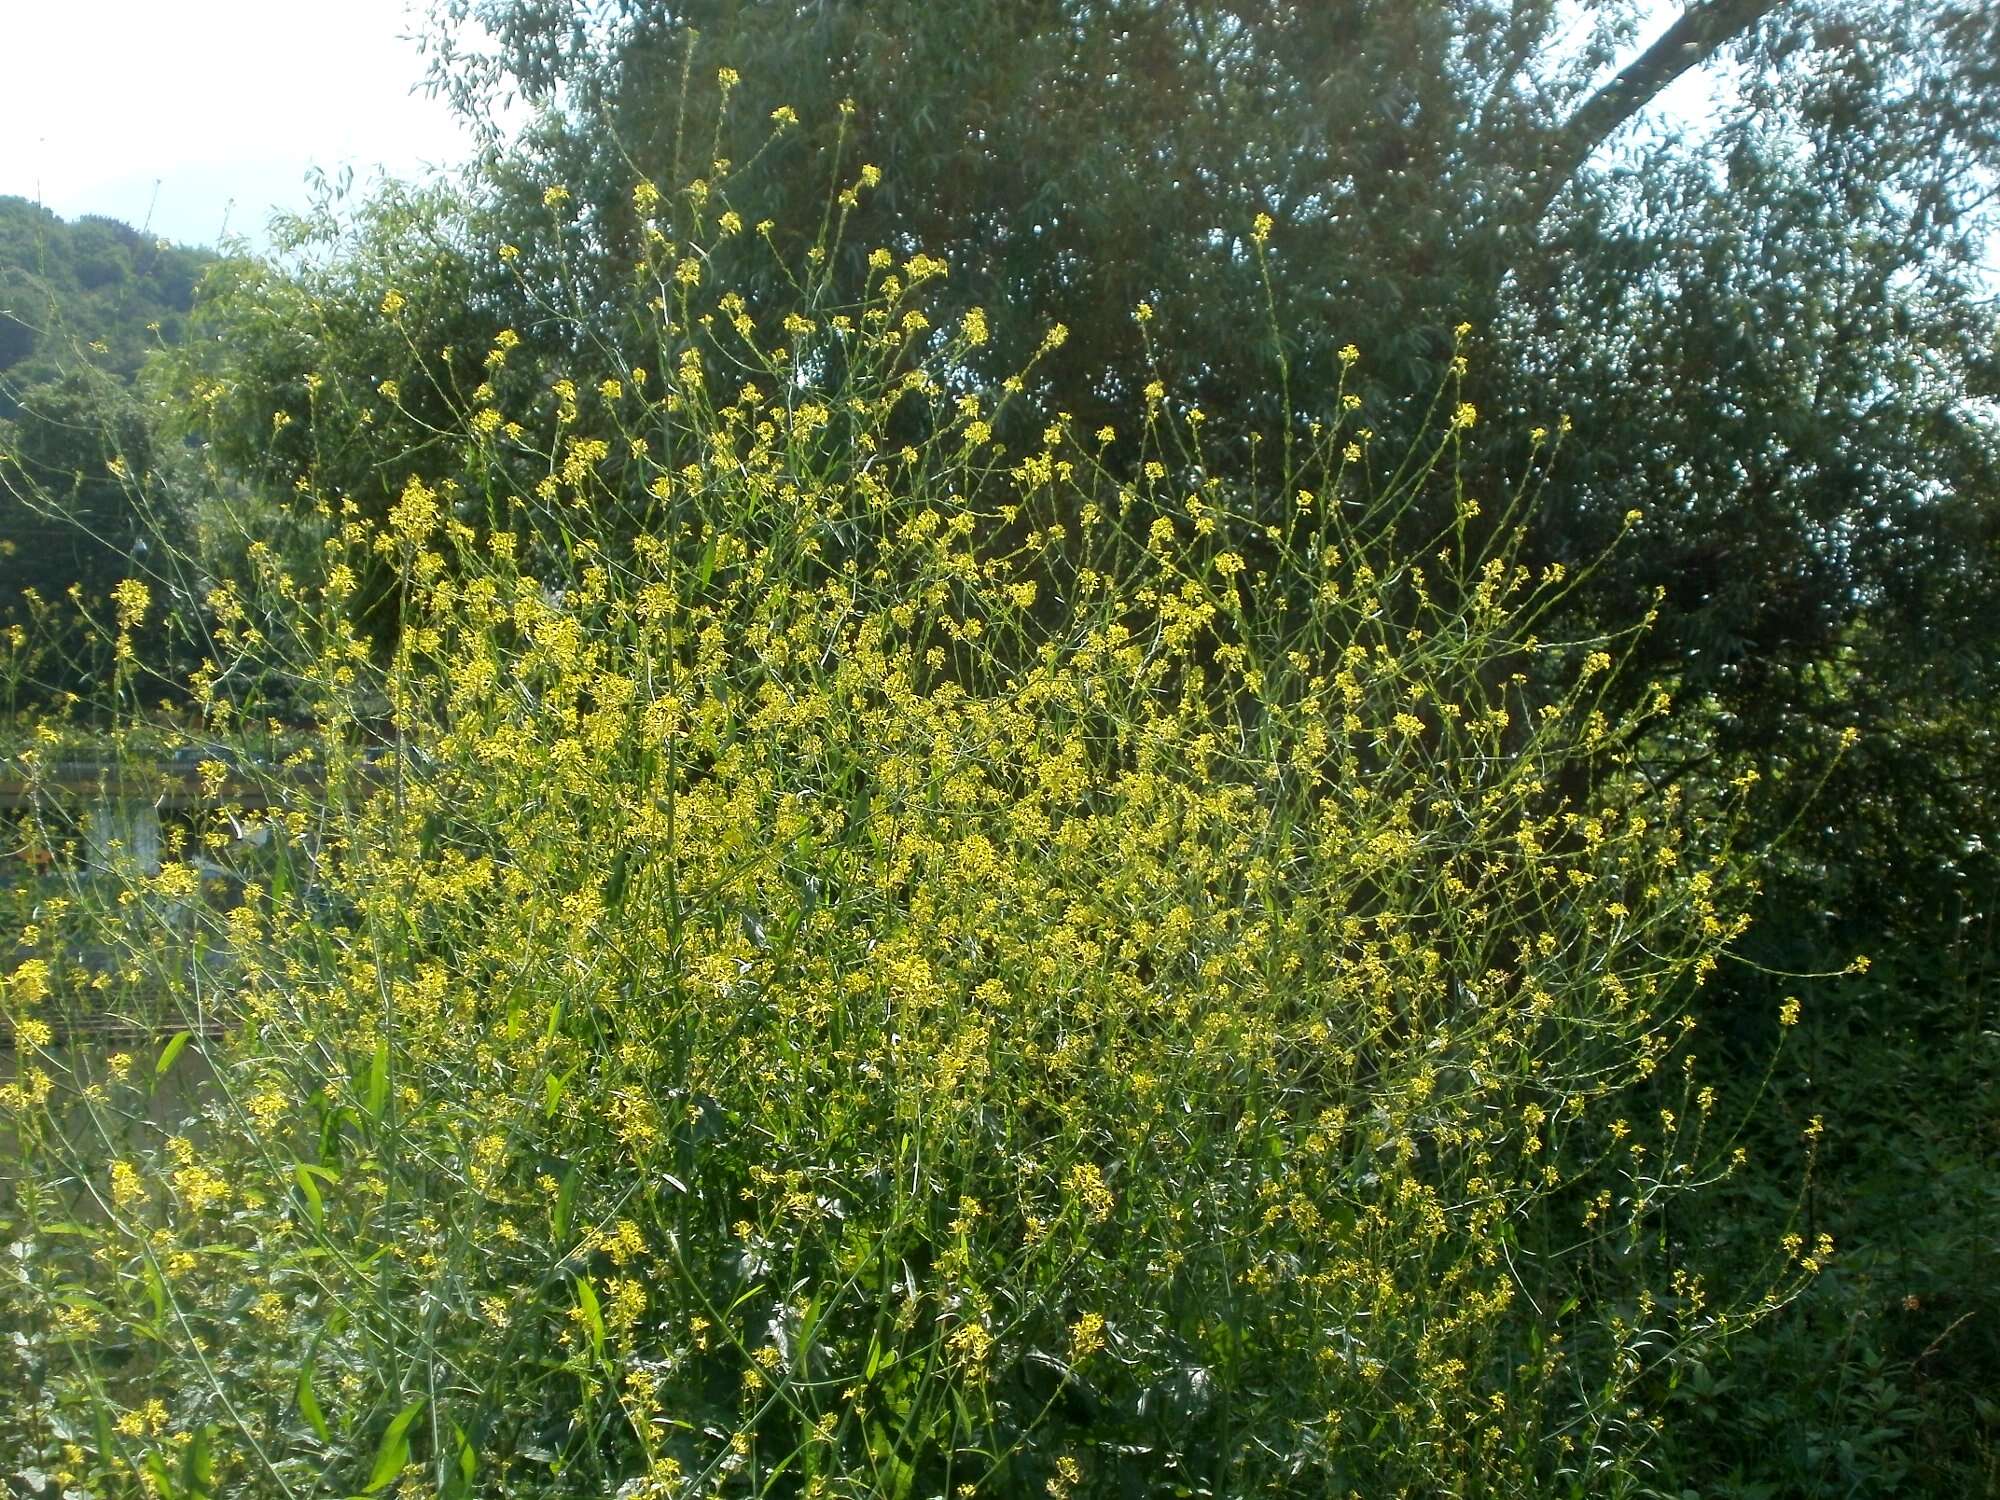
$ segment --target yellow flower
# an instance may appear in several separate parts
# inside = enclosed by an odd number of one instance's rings
[[[1274,222],[1270,214],[1261,212],[1254,218],[1251,236],[1254,242],[1261,246],[1268,241]]]
[[[1074,1366],[1106,1347],[1106,1321],[1100,1313],[1091,1312],[1083,1315],[1070,1327],[1070,1363]]]
[[[142,622],[150,604],[150,592],[146,584],[139,580],[129,578],[120,581],[112,590],[112,599],[116,609],[117,620],[120,630],[132,630]]]
[[[1114,1196],[1105,1181],[1101,1171],[1095,1164],[1080,1162],[1071,1167],[1065,1179],[1065,1185],[1074,1199],[1078,1201],[1087,1219],[1093,1223],[1102,1223],[1109,1217],[1115,1203]]]
[[[1781,1004],[1779,1015],[1780,1025],[1786,1027],[1795,1026],[1799,1022],[1801,1011],[1800,1003],[1796,997],[1786,997]]]
[[[396,316],[406,305],[406,299],[400,291],[392,288],[382,298],[380,304],[380,311],[386,316]]]
[[[960,1325],[946,1340],[946,1349],[969,1380],[978,1381],[984,1378],[988,1359],[994,1343],[992,1336],[980,1322],[968,1321]]]
[[[717,75],[718,83],[723,90],[727,91],[739,85],[741,81],[740,75],[735,68],[726,66],[719,69]]]

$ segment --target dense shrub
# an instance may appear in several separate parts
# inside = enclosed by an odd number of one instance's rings
[[[690,196],[635,269],[635,298],[655,300],[655,345],[548,372],[536,415],[440,385],[453,478],[411,479],[379,519],[297,472],[326,544],[299,563],[253,542],[243,577],[209,588],[198,633],[212,654],[187,691],[213,744],[265,712],[247,683],[280,681],[313,722],[285,768],[202,763],[208,803],[163,859],[36,891],[6,995],[18,1056],[6,1110],[0,1442],[50,1487],[102,1494],[1607,1495],[1641,1484],[1649,1436],[1682,1362],[1794,1291],[1827,1252],[1789,1238],[1748,1287],[1708,1287],[1684,1260],[1675,1202],[1731,1166],[1730,1135],[1687,1047],[1684,1001],[1738,930],[1737,788],[1698,806],[1651,791],[1634,758],[1649,722],[1600,708],[1634,638],[1539,639],[1574,575],[1515,563],[1536,474],[1499,497],[1453,492],[1479,417],[1446,392],[1418,448],[1385,454],[1337,391],[1257,447],[1260,498],[1208,473],[1226,421],[1154,400],[1124,445],[1050,412],[1036,451],[999,452],[991,423],[1013,389],[967,387],[979,315],[934,329],[924,307],[943,265],[882,250],[861,301],[839,303],[807,263],[775,344],[703,273],[705,236],[748,234],[718,192]],[[164,1017],[171,1041],[135,1055],[64,1038],[80,1005]],[[365,578],[387,575],[397,628],[367,641],[349,604]],[[1679,1078],[1672,1105],[1627,1118],[1635,1084]],[[1398,526],[1441,494],[1452,522],[1421,535]]]

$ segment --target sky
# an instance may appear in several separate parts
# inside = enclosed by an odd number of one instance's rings
[[[212,245],[227,231],[262,249],[273,206],[295,211],[308,204],[307,170],[351,166],[361,182],[379,168],[403,177],[466,159],[472,146],[443,102],[411,91],[423,78],[425,60],[408,37],[421,23],[421,8],[400,0],[0,0],[0,57],[7,58],[5,87],[0,89],[0,193],[36,200],[66,220],[88,213],[114,217],[176,242]]]

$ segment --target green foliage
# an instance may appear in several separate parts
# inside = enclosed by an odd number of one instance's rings
[[[2000,33],[1984,4],[1709,2],[1657,40],[1625,5],[1145,2],[631,3],[608,6],[451,0],[437,7],[436,78],[471,115],[517,90],[552,107],[508,154],[492,205],[532,265],[551,227],[539,195],[560,182],[576,200],[560,232],[593,244],[565,304],[611,348],[629,333],[621,281],[640,230],[627,194],[634,169],[674,196],[726,159],[733,189],[809,241],[837,185],[871,162],[884,181],[856,202],[831,274],[858,287],[873,247],[924,248],[952,265],[952,299],[987,311],[994,338],[973,367],[989,379],[1015,368],[1053,318],[1073,337],[1037,367],[1037,393],[1087,426],[1128,421],[1147,382],[1164,375],[1173,401],[1280,426],[1280,392],[1333,389],[1343,345],[1362,348],[1364,420],[1398,442],[1460,348],[1450,330],[1470,321],[1479,358],[1464,395],[1515,434],[1467,484],[1497,494],[1526,456],[1526,429],[1568,411],[1588,437],[1550,484],[1536,561],[1596,557],[1632,506],[1647,511],[1647,540],[1598,581],[1614,616],[1635,588],[1666,590],[1650,660],[1682,683],[1685,708],[1714,699],[1742,728],[1736,748],[1770,745],[1806,706],[1802,683],[1866,608],[1893,658],[1922,659],[1948,640],[1985,674],[2000,657],[1991,593],[2000,435],[1979,398],[1996,392],[1981,184],[2000,167]],[[1734,62],[1700,130],[1618,129],[1690,62]],[[1157,371],[1129,316],[1141,300],[1202,359]],[[748,239],[716,269],[764,316],[773,271]],[[1258,212],[1272,214],[1269,303],[1246,237]],[[800,123],[769,140],[769,111],[783,105]],[[480,20],[483,54],[450,23]],[[729,108],[719,64],[742,70]],[[527,311],[506,321],[537,342]],[[1614,58],[1641,57],[1608,82]]]
[[[170,245],[114,220],[89,215],[70,224],[25,199],[0,196],[0,419],[17,414],[26,389],[59,379],[72,368],[80,345],[100,345],[99,366],[129,386],[151,350],[180,338],[201,274],[216,258],[208,251]]]
[[[1783,971],[1827,971],[1863,950],[1877,957],[1866,978],[1829,983],[1747,973],[1713,989],[1702,1019],[1734,1060],[1765,1055],[1785,995],[1802,1000],[1793,1066],[1779,1070],[1746,1135],[1758,1168],[1739,1179],[1740,1196],[1717,1199],[1704,1264],[1753,1263],[1774,1226],[1793,1211],[1799,1134],[1823,1110],[1826,1130],[1805,1212],[1842,1247],[1833,1267],[1786,1317],[1750,1334],[1685,1394],[1663,1456],[1667,1493],[1919,1495],[1984,1494],[2000,1479],[2000,1355],[1995,1226],[2000,1224],[2000,975],[1994,921],[2000,871],[1991,842],[1995,722],[1990,702],[1943,703],[1937,691],[1881,737],[1864,737],[1833,770],[1825,790],[1767,872],[1764,905],[1777,915],[1752,928],[1742,955]]]
[[[15,699],[47,701],[61,694],[95,690],[111,665],[94,647],[110,638],[92,622],[109,616],[111,592],[121,579],[153,572],[145,558],[177,543],[183,533],[171,511],[156,503],[143,488],[155,465],[151,427],[136,400],[108,378],[88,368],[30,390],[13,424],[0,424],[0,628],[20,632],[32,623],[37,652],[35,667],[9,684]],[[132,640],[159,668],[167,663],[166,621],[158,613]]]
[[[169,457],[157,447],[138,377],[147,354],[182,335],[200,274],[214,256],[152,240],[116,221],[87,217],[70,225],[23,199],[0,197],[0,627],[33,621],[46,649],[34,673],[12,684],[15,692],[43,698],[88,687],[106,667],[87,648],[89,632],[68,602],[74,589],[83,613],[103,612],[111,585],[134,573],[151,574],[144,557],[161,532],[174,545],[184,534],[168,508],[140,498],[142,479]],[[142,644],[155,656],[163,644],[156,629]]]

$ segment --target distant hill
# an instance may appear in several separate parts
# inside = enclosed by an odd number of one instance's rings
[[[141,473],[152,467],[151,425],[135,385],[149,352],[181,339],[202,272],[218,258],[212,252],[161,242],[113,219],[88,216],[69,223],[23,198],[0,196],[0,626],[35,618],[24,590],[58,604],[73,584],[96,609],[117,579],[146,573],[141,561],[151,521],[140,515],[121,472]],[[29,695],[90,685],[96,658],[77,651],[67,611],[42,620],[35,633],[55,650],[37,672]]]
[[[150,349],[179,339],[202,271],[216,258],[212,252],[159,241],[117,220],[89,215],[70,223],[21,197],[0,196],[0,418],[18,413],[23,391],[57,380],[86,353],[91,363],[130,384]]]

